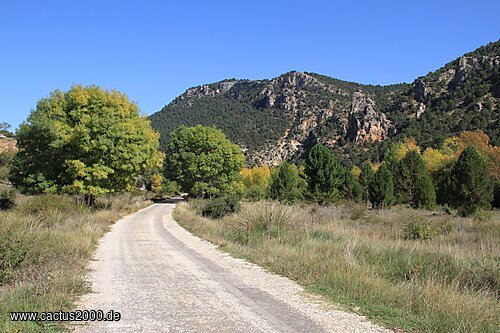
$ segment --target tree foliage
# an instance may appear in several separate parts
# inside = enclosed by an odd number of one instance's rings
[[[119,92],[103,90],[96,86],[84,87],[76,84],[67,92],[55,91],[47,98],[41,99],[27,121],[21,125],[17,133],[19,151],[13,161],[11,180],[13,184],[25,193],[58,192],[83,194],[90,199],[109,193],[130,190],[134,188],[137,177],[150,168],[161,167],[163,156],[158,150],[158,134],[153,131],[147,118],[140,115],[137,105],[129,101],[127,97]]]
[[[9,123],[5,122],[0,122],[0,134],[5,135],[7,137],[12,137],[14,136],[12,132],[8,130],[12,127],[11,126]]]
[[[310,151],[305,164],[305,173],[307,176],[308,182],[309,196],[314,200],[322,204],[333,202],[340,197],[340,187],[343,181],[344,172],[340,164],[327,147],[321,144],[317,144]]]
[[[447,163],[453,159],[453,154],[447,154],[441,149],[436,149],[429,147],[423,152],[422,157],[427,170],[431,173],[433,173],[444,167]]]
[[[341,188],[341,194],[344,199],[351,200],[358,203],[362,201],[363,189],[350,169],[345,168],[344,173],[343,182]]]
[[[430,176],[425,172],[417,181],[415,188],[413,207],[417,208],[432,209],[436,206],[436,194],[434,185]]]
[[[471,146],[475,148],[482,156],[486,158],[487,163],[487,167],[489,171],[491,178],[495,181],[500,181],[500,147],[490,144],[490,139],[488,135],[481,130],[477,130],[475,131],[465,131],[460,134],[457,139],[457,148],[454,154],[458,157],[466,147]]]
[[[193,196],[204,197],[215,197],[224,194],[240,194],[242,189],[240,171],[245,163],[243,154],[238,146],[230,142],[222,132],[215,128],[198,125],[194,127],[181,126],[171,133],[171,137],[167,149],[165,163],[165,172],[166,178],[177,182],[183,190]]]
[[[282,162],[277,168],[275,168],[271,174],[269,186],[269,198],[280,201],[284,203],[291,204],[302,198],[302,194],[300,188],[301,181],[298,168],[294,164],[290,164],[286,162]]]
[[[469,146],[464,149],[454,166],[451,175],[454,188],[454,203],[464,215],[469,215],[473,213],[479,208],[488,208],[493,199],[493,184],[487,169],[487,163],[485,158],[473,147]]]
[[[415,139],[411,138],[406,138],[396,143],[392,146],[392,154],[394,154],[394,158],[395,158],[399,161],[403,159],[410,151],[416,152],[416,153],[420,154],[420,148],[417,143]]]
[[[252,168],[244,168],[240,171],[243,180],[243,184],[245,188],[245,197],[249,198],[253,200],[260,200],[265,198],[268,189],[270,176],[271,176],[271,170],[268,165],[265,164],[261,166],[256,166]]]
[[[375,208],[380,208],[382,209],[393,206],[394,201],[393,189],[394,190],[393,178],[389,170],[385,164],[382,164],[379,169],[375,174],[373,179],[369,186],[369,190],[370,200]]]
[[[369,196],[369,186],[372,181],[374,176],[374,172],[371,164],[370,161],[366,161],[362,164],[361,168],[361,172],[359,178],[359,183],[362,189],[362,197],[363,199],[366,203],[368,206]]]
[[[402,160],[398,163],[397,172],[395,173],[394,180],[397,200],[401,203],[407,203],[413,206],[415,205],[415,189],[418,179],[426,172],[425,165],[419,153],[414,150],[409,150]]]

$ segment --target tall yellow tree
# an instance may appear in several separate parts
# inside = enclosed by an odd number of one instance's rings
[[[443,167],[448,163],[454,159],[454,154],[446,154],[444,149],[436,149],[429,147],[422,153],[422,158],[428,171],[432,173],[435,172]]]
[[[246,196],[258,200],[264,198],[269,185],[269,180],[271,175],[271,171],[268,165],[265,164],[261,166],[256,166],[252,168],[243,168],[240,173],[242,175],[243,183],[245,187]]]
[[[477,130],[473,131],[465,131],[460,134],[457,139],[458,148],[455,154],[457,158],[462,152],[466,147],[471,146],[475,148],[479,153],[487,159],[487,163],[489,171],[491,178],[495,181],[500,181],[500,147],[494,146],[490,144],[490,139],[488,135],[481,130]]]
[[[405,138],[405,139],[401,141],[396,143],[393,147],[394,154],[395,158],[399,161],[403,159],[409,151],[414,151],[420,154],[420,148],[417,143],[415,139],[411,138]]]

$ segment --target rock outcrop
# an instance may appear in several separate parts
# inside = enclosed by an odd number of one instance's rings
[[[351,109],[348,116],[348,120],[346,138],[350,141],[355,141],[356,143],[360,143],[382,141],[387,137],[391,127],[391,123],[384,114],[375,110],[375,102],[370,98],[359,92],[355,92],[352,96],[352,100]]]
[[[391,123],[384,114],[376,109],[376,103],[368,96],[358,91],[353,92],[329,85],[316,77],[307,73],[292,72],[270,81],[259,94],[260,105],[266,108],[276,108],[284,115],[290,116],[291,120],[290,125],[276,143],[272,143],[253,153],[249,158],[251,163],[259,163],[264,162],[274,165],[278,164],[285,160],[301,158],[312,143],[318,141],[330,146],[334,145],[340,140],[362,143],[381,141],[387,138],[392,127]],[[330,128],[328,135],[324,135],[324,128]],[[314,99],[321,95],[320,100]],[[343,100],[338,100],[340,95]]]

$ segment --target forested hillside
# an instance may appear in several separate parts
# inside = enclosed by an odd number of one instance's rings
[[[247,161],[251,164],[268,163],[277,164],[284,160],[293,160],[301,157],[314,143],[321,142],[333,149],[344,162],[357,164],[369,158],[374,161],[382,159],[386,151],[388,142],[401,137],[414,137],[422,148],[438,146],[444,139],[465,130],[483,129],[497,146],[500,142],[499,117],[500,79],[500,41],[489,44],[452,61],[436,71],[417,79],[411,84],[405,83],[385,86],[367,85],[344,81],[313,73],[290,72],[270,80],[241,80],[231,79],[189,89],[161,110],[150,117],[153,127],[161,134],[160,143],[162,150],[166,147],[169,133],[182,124],[189,126],[199,124],[216,126],[246,151]]]

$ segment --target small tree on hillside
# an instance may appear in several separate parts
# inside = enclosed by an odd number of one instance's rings
[[[370,161],[366,161],[362,164],[361,168],[361,172],[359,178],[359,183],[362,189],[362,197],[368,207],[369,199],[369,185],[373,179],[374,175],[374,172],[372,167]]]
[[[369,187],[370,200],[375,208],[383,209],[389,207],[393,205],[394,201],[393,188],[394,190],[393,178],[390,172],[385,164],[382,164],[378,171],[376,172],[372,181]]]
[[[478,153],[474,147],[468,146],[463,151],[454,166],[451,175],[453,185],[455,204],[463,215],[469,215],[473,213],[480,207],[489,208],[493,198],[493,185],[488,171],[486,159]]]
[[[7,130],[12,126],[9,123],[5,122],[0,122],[0,131],[3,130]]]
[[[436,194],[434,185],[430,176],[425,172],[417,181],[415,188],[414,203],[414,207],[418,208],[433,209],[436,204]]]
[[[338,199],[340,195],[339,189],[343,180],[343,170],[340,164],[327,147],[321,144],[316,144],[311,150],[306,160],[305,170],[308,180],[308,184],[309,194],[312,199],[322,204],[332,202]]]
[[[300,182],[299,173],[297,167],[294,165],[286,162],[282,162],[271,174],[269,185],[269,198],[280,201],[284,203],[291,204],[303,197],[299,189]]]

